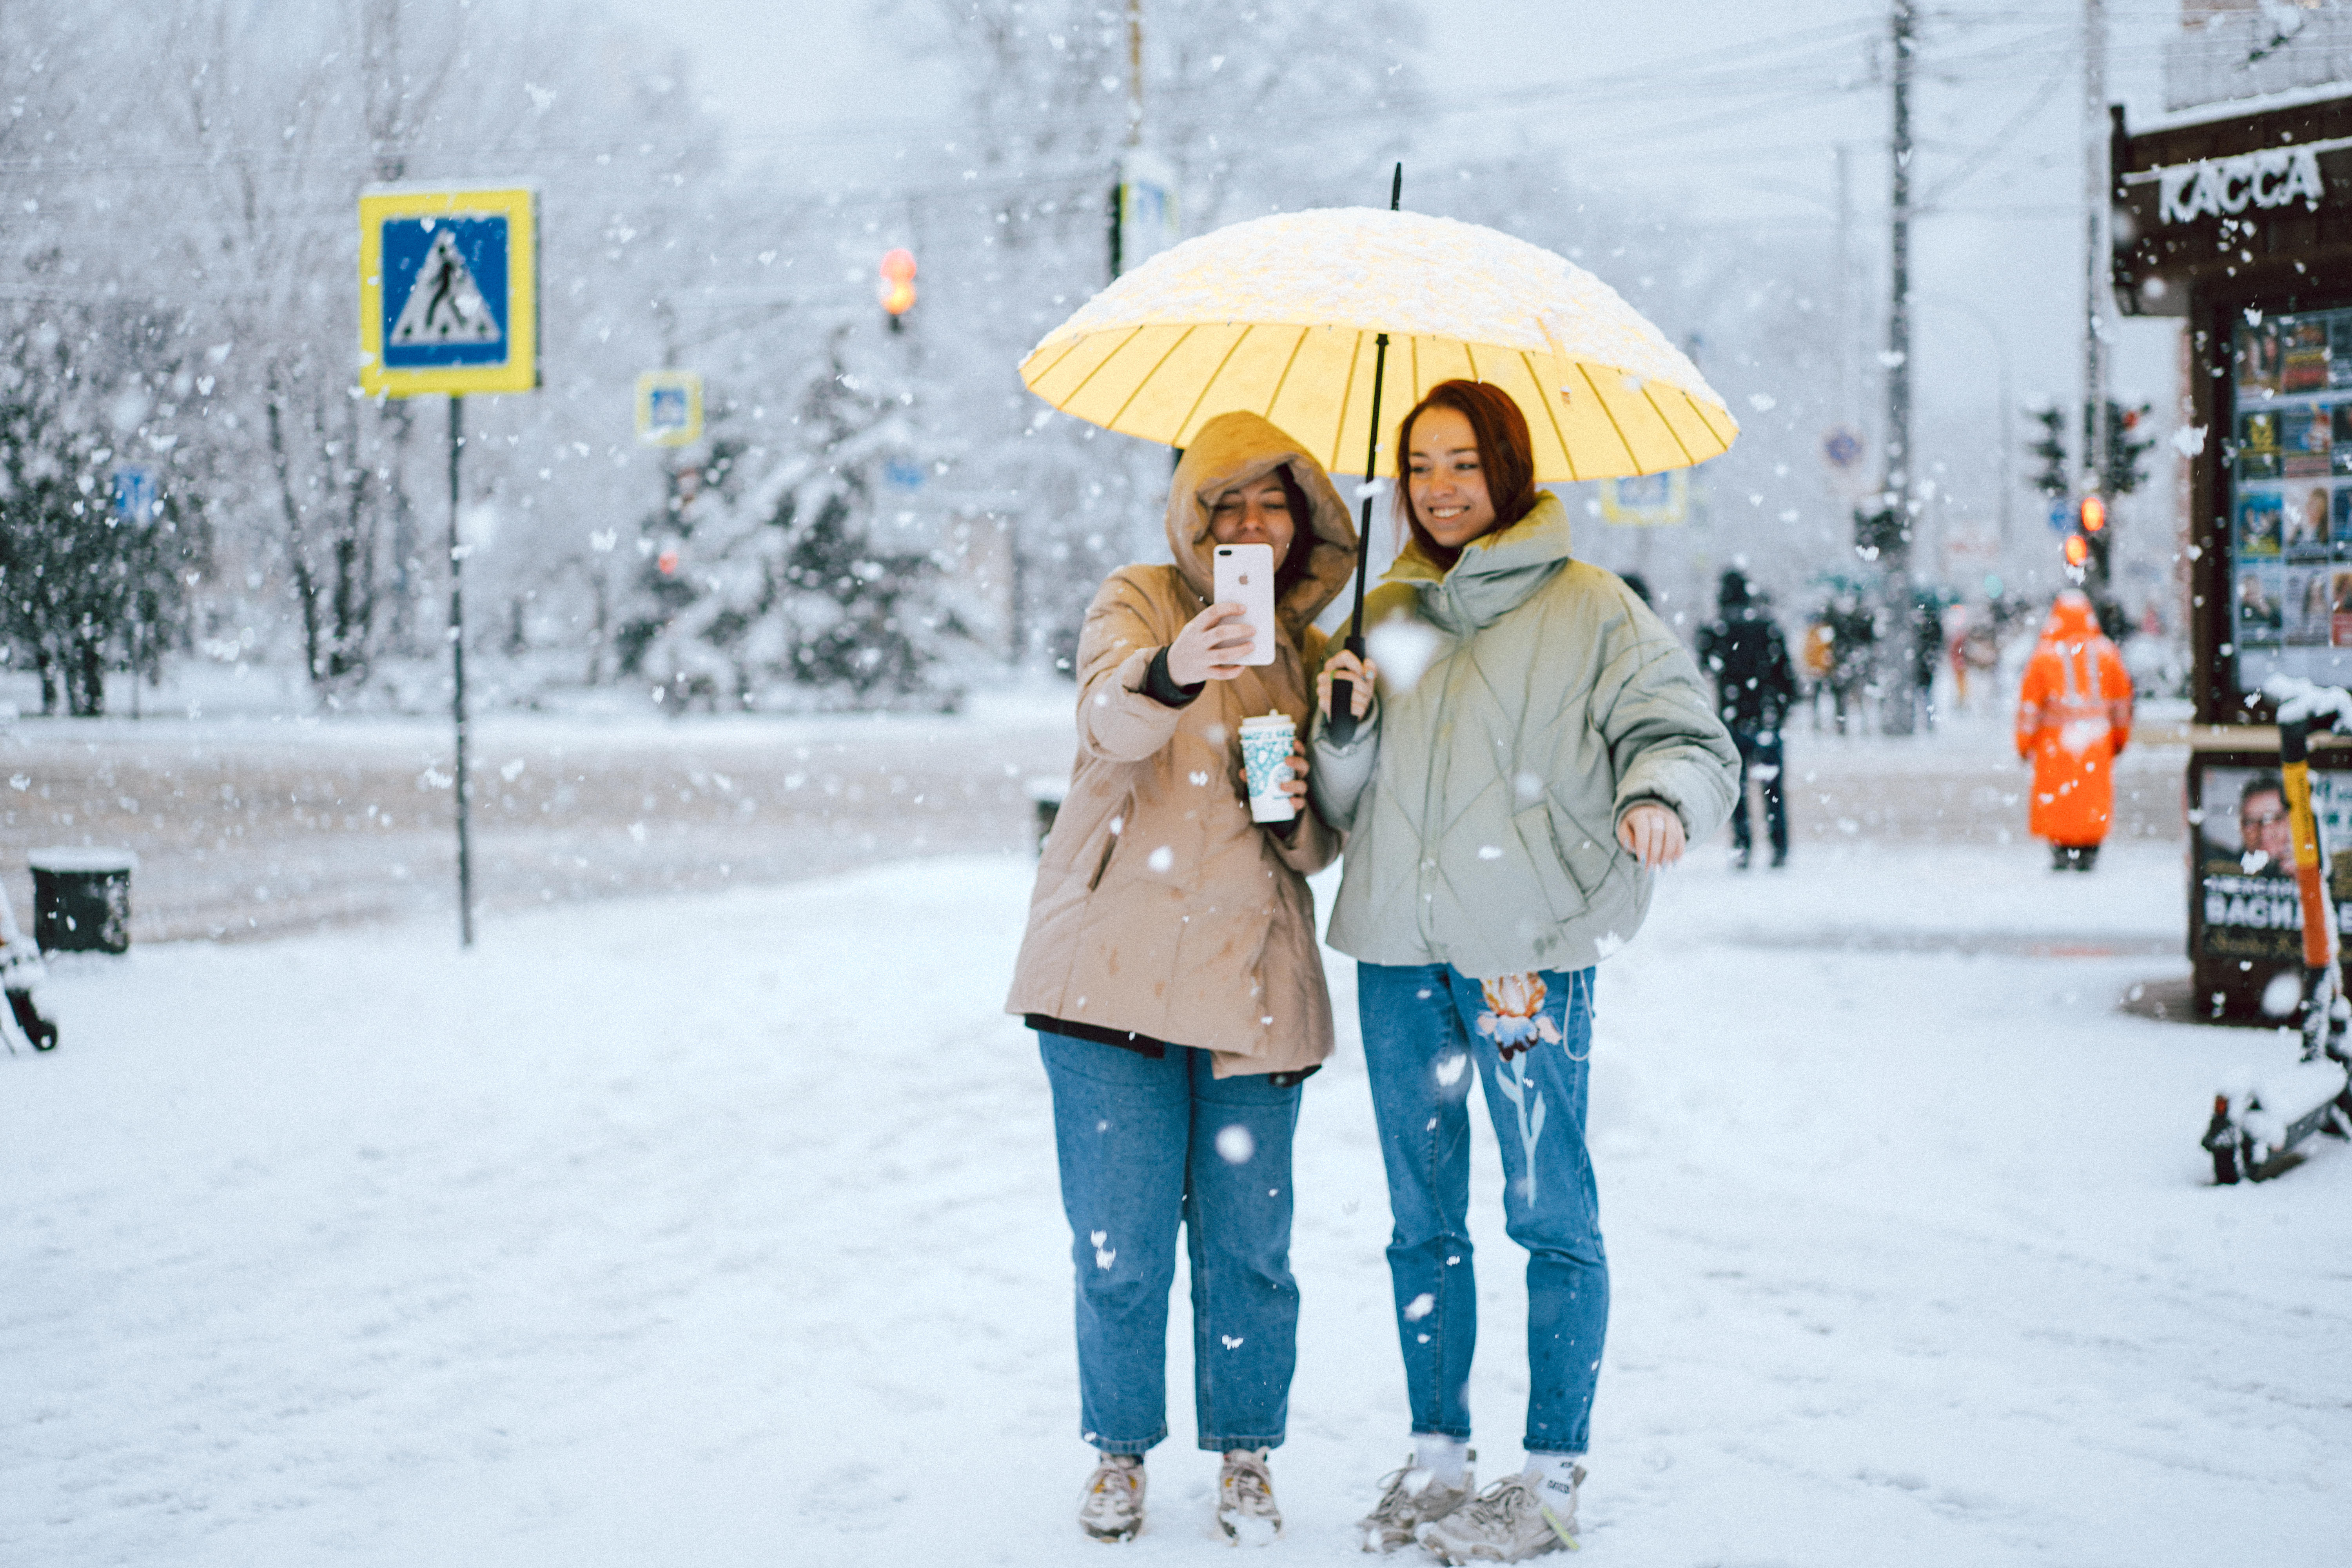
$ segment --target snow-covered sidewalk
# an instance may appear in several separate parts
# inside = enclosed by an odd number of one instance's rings
[[[997,1011],[1028,890],[1026,858],[911,862],[785,889],[601,903],[497,920],[462,959],[439,924],[236,946],[160,945],[59,975],[66,1044],[52,1058],[1,1059],[0,1560],[13,1565],[1104,1563],[1070,1521],[1087,1453],[1076,1438],[1067,1275],[1044,1081],[1029,1037]],[[2214,1084],[2238,1063],[2287,1050],[2266,1035],[2147,1022],[2113,1010],[2126,984],[2181,973],[2179,850],[2119,844],[2091,878],[2052,878],[2036,846],[1807,853],[1779,877],[1697,864],[1669,878],[1649,931],[1601,973],[1592,1131],[1616,1282],[1582,1555],[1621,1564],[2153,1563],[2218,1552],[2273,1568],[2335,1561],[2351,1510],[2352,1154],[2336,1145],[2274,1184],[2213,1190],[2197,1141]],[[1295,1262],[1306,1295],[1290,1442],[1275,1458],[1291,1562],[1362,1563],[1346,1529],[1408,1446],[1382,1251],[1388,1219],[1343,959],[1332,959],[1343,1051],[1306,1094]],[[1516,1466],[1523,1394],[1518,1252],[1502,1237],[1491,1147],[1476,1155],[1485,1348],[1473,1385],[1484,1476]],[[1181,1281],[1171,1355],[1174,1437],[1152,1457],[1152,1527],[1122,1561],[1208,1559],[1213,1458],[1192,1450]]]

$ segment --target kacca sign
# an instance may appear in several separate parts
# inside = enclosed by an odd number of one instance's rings
[[[2242,155],[2149,171],[2159,185],[2158,216],[2166,224],[2193,222],[2201,217],[2238,215],[2252,207],[2268,210],[2302,201],[2314,209],[2326,197],[2318,165],[2318,153],[2339,144],[2332,142],[2266,150]]]

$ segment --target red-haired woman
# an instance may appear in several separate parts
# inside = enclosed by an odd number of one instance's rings
[[[1738,758],[1696,665],[1677,639],[1617,576],[1572,559],[1569,520],[1557,496],[1537,489],[1526,417],[1504,392],[1458,380],[1437,385],[1401,423],[1398,509],[1412,538],[1366,605],[1366,626],[1390,672],[1336,654],[1318,682],[1328,712],[1333,676],[1354,679],[1359,734],[1341,748],[1318,725],[1309,785],[1326,819],[1349,835],[1328,942],[1358,960],[1359,1013],[1394,1218],[1390,1257],[1415,1450],[1363,1522],[1366,1547],[1384,1551],[1417,1539],[1449,1561],[1518,1561],[1570,1543],[1608,1310],[1608,1276],[1584,1130],[1594,967],[1639,931],[1657,869],[1721,826],[1733,801]],[[1476,1330],[1468,1206],[1469,1089],[1481,1081],[1503,1154],[1506,1231],[1528,1251],[1529,1406],[1524,1470],[1474,1496],[1466,1388]]]

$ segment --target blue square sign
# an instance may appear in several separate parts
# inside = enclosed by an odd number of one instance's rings
[[[504,364],[514,352],[508,327],[509,219],[504,214],[457,213],[449,215],[387,217],[382,222],[382,352],[384,367],[394,370]]]

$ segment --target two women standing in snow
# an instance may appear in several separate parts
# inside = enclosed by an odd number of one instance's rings
[[[1422,1542],[1450,1562],[1521,1561],[1570,1542],[1608,1309],[1608,1277],[1584,1129],[1595,964],[1639,931],[1655,871],[1726,819],[1739,759],[1689,654],[1619,578],[1573,560],[1560,501],[1537,489],[1526,418],[1503,392],[1452,381],[1434,388],[1401,423],[1399,512],[1412,537],[1365,611],[1390,671],[1325,647],[1308,622],[1353,570],[1353,531],[1325,473],[1280,431],[1247,414],[1211,421],[1181,462],[1167,512],[1173,567],[1123,567],[1095,599],[1081,639],[1078,759],[1069,797],[1046,844],[1011,1005],[1038,1029],[1054,1097],[1065,1206],[1074,1232],[1084,1434],[1102,1456],[1082,1500],[1081,1523],[1100,1539],[1129,1539],[1143,1520],[1141,1455],[1164,1435],[1164,1330],[1177,1221],[1189,1232],[1201,1446],[1224,1453],[1217,1516],[1230,1539],[1279,1530],[1265,1459],[1282,1436],[1297,1305],[1287,1261],[1297,1081],[1330,1051],[1329,1013],[1304,876],[1348,849],[1328,941],[1357,960],[1359,1011],[1393,1218],[1390,1261],[1415,1450],[1361,1523],[1368,1549]],[[1528,1467],[1481,1493],[1474,1487],[1467,1389],[1477,1314],[1468,1226],[1469,1090],[1482,1082],[1504,1155],[1506,1229],[1529,1252]],[[1308,809],[1288,828],[1252,826],[1237,784],[1239,721],[1270,708],[1303,720],[1316,693]],[[1263,539],[1286,563],[1276,664],[1240,668],[1233,610],[1207,607],[1213,544]],[[1338,746],[1324,723],[1335,675],[1350,680],[1358,733]]]
[[[1348,746],[1316,728],[1311,794],[1322,816],[1347,834],[1344,872],[1327,940],[1357,962],[1359,1015],[1394,1220],[1389,1257],[1415,1448],[1361,1524],[1366,1547],[1384,1551],[1418,1540],[1449,1562],[1523,1560],[1570,1543],[1607,1319],[1609,1281],[1584,1132],[1595,965],[1636,935],[1657,870],[1723,824],[1732,804],[1739,757],[1690,655],[1618,577],[1571,558],[1569,518],[1558,497],[1537,489],[1527,420],[1507,394],[1461,380],[1433,387],[1401,424],[1399,508],[1412,537],[1364,610],[1375,648],[1392,648],[1387,678],[1342,651],[1327,662],[1318,689],[1327,710],[1334,677],[1378,689]],[[1468,1211],[1469,1090],[1481,1082],[1502,1155],[1506,1231],[1527,1250],[1528,1400],[1523,1471],[1475,1492],[1466,1393],[1477,1324]]]
[[[1292,1143],[1303,1081],[1332,1050],[1332,1022],[1306,877],[1336,858],[1339,839],[1306,804],[1304,748],[1293,758],[1295,820],[1258,826],[1244,798],[1238,742],[1243,719],[1281,712],[1304,734],[1325,639],[1309,623],[1350,577],[1356,533],[1327,473],[1290,437],[1256,416],[1234,412],[1206,424],[1177,466],[1165,517],[1172,566],[1130,565],[1113,573],[1088,607],[1078,648],[1077,756],[1069,792],[1046,840],[1008,1008],[1035,1028],[1052,1091],[1064,1207],[1073,1232],[1083,1436],[1100,1458],[1081,1498],[1080,1525],[1097,1539],[1129,1540],[1145,1517],[1144,1454],[1165,1436],[1165,1330],[1179,1223],[1185,1228],[1191,1277],[1199,1446],[1223,1455],[1216,1518],[1228,1539],[1269,1538],[1280,1530],[1266,1460],[1284,1437],[1299,1297],[1288,1266]],[[1277,563],[1275,662],[1241,665],[1253,637],[1234,605],[1211,605],[1214,546],[1263,542]]]

